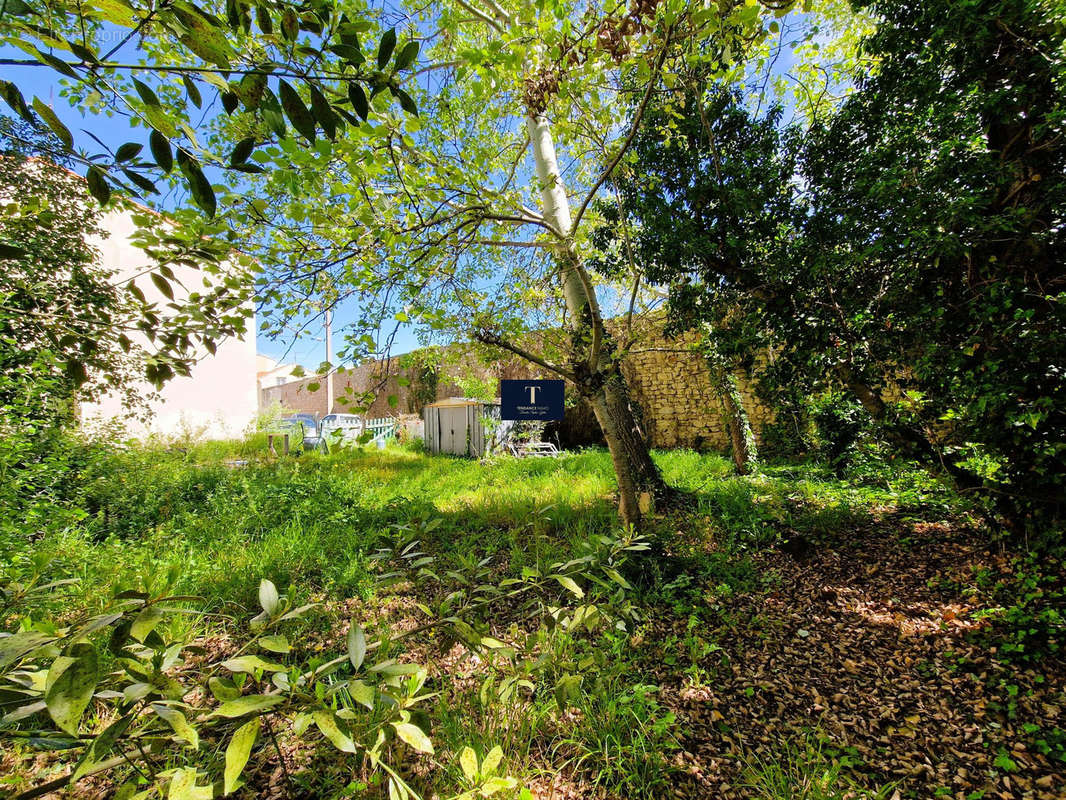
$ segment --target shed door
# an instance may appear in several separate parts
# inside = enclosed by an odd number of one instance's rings
[[[467,455],[467,407],[463,406],[440,408],[440,433],[441,451],[459,455]]]

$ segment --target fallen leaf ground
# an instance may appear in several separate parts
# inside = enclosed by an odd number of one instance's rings
[[[980,605],[957,588],[978,570],[1004,570],[1007,558],[990,552],[970,533],[947,524],[901,523],[888,519],[859,530],[849,539],[814,545],[795,555],[776,550],[755,555],[760,570],[775,572],[779,582],[771,593],[737,596],[718,610],[719,628],[705,633],[724,649],[703,659],[707,685],[677,684],[675,675],[661,675],[681,724],[688,782],[675,791],[685,797],[746,798],[767,796],[757,777],[770,764],[796,767],[795,784],[814,751],[826,762],[841,758],[854,765],[845,771],[863,788],[886,787],[885,797],[1030,798],[1054,800],[1066,797],[1066,766],[1035,751],[1025,725],[1046,731],[1066,725],[1063,691],[1066,679],[1063,661],[1041,662],[1039,670],[1018,668],[998,659],[995,647],[974,643]]]

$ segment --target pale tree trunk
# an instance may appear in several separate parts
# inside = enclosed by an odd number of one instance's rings
[[[562,180],[547,118],[542,113],[531,113],[526,119],[541,190],[542,217],[560,238],[554,252],[566,307],[567,324],[571,338],[571,366],[579,393],[590,402],[610,450],[619,488],[619,511],[624,523],[637,525],[654,506],[655,500],[666,496],[668,489],[650,455],[647,443],[639,424],[639,413],[630,396],[611,337],[606,330],[592,283],[584,268],[573,239],[570,206]]]

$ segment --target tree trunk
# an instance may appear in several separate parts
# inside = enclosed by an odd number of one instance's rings
[[[697,348],[704,356],[710,375],[713,388],[722,406],[724,420],[730,437],[732,456],[737,474],[742,475],[752,474],[757,468],[757,447],[753,431],[739,392],[735,377],[717,347],[713,338],[713,331],[709,325],[705,324],[700,342]]]
[[[711,372],[713,384],[723,408],[723,413],[732,445],[732,456],[737,474],[742,475],[752,474],[757,468],[757,447],[753,431],[738,388],[735,376],[722,364],[711,364]]]
[[[620,369],[610,336],[606,329],[591,280],[584,268],[574,242],[569,202],[561,177],[548,120],[540,111],[530,111],[527,121],[541,192],[543,220],[561,237],[554,250],[561,290],[565,299],[567,324],[571,340],[570,361],[580,393],[591,403],[610,450],[619,488],[619,513],[626,524],[639,525],[643,516],[653,508],[655,499],[665,497],[668,490],[657,467],[651,458],[648,446],[639,426],[637,410]]]
[[[624,524],[639,525],[643,516],[654,509],[656,500],[664,499],[669,490],[650,454],[646,440],[638,422],[638,412],[630,397],[625,380],[618,368],[608,375],[600,388],[588,398],[608,444],[619,489],[619,512]]]

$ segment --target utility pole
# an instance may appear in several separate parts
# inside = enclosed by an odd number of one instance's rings
[[[325,360],[329,365],[325,378],[326,386],[326,414],[330,414],[333,412],[334,398],[334,390],[332,378],[332,357],[333,359],[331,336],[332,314],[332,308],[328,305],[325,310],[325,347],[326,355]]]

